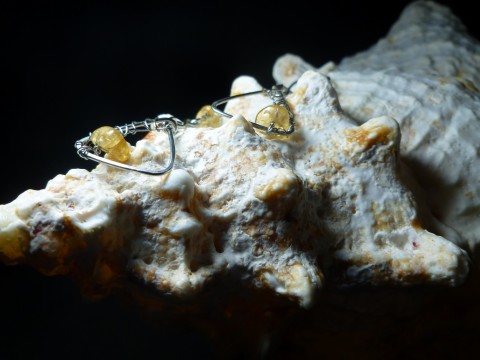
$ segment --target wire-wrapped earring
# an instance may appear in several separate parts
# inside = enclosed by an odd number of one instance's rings
[[[102,163],[125,170],[129,170],[152,175],[159,175],[164,174],[172,169],[175,157],[175,150],[174,133],[177,129],[177,125],[184,125],[184,122],[170,115],[160,115],[152,119],[147,119],[142,121],[114,127],[104,126],[97,129],[88,136],[76,141],[75,147],[79,156],[87,160],[91,160]],[[170,149],[170,158],[166,167],[159,170],[144,169],[124,164],[130,157],[130,148],[124,136],[140,132],[161,131],[165,131],[169,139]],[[108,154],[109,158],[100,156],[102,152]]]
[[[295,83],[292,83],[288,88],[282,85],[275,85],[270,89],[264,89],[223,98],[212,103],[212,108],[216,113],[229,118],[234,116],[219,109],[218,106],[226,103],[230,100],[240,97],[258,94],[264,94],[270,97],[274,104],[261,109],[257,114],[255,122],[250,121],[253,127],[269,134],[284,135],[288,135],[294,132],[294,123],[295,125],[294,115],[284,97],[289,93],[290,89]]]
[[[106,126],[100,127],[89,135],[75,142],[75,147],[79,156],[87,160],[91,160],[121,169],[134,171],[151,175],[161,175],[166,173],[172,169],[175,161],[175,145],[174,134],[179,126],[184,127],[216,127],[220,126],[222,121],[220,116],[213,111],[210,105],[205,105],[199,111],[194,119],[181,120],[171,115],[159,115],[153,119],[147,119],[143,121],[134,122],[121,126],[112,127]],[[170,158],[168,164],[162,169],[157,170],[145,169],[125,164],[130,158],[130,147],[124,138],[129,134],[133,135],[140,132],[149,132],[152,131],[165,131],[169,139],[170,149]],[[101,156],[102,153],[108,154],[108,158]]]

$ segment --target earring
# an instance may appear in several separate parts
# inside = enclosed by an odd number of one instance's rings
[[[75,147],[79,156],[87,160],[91,160],[121,169],[134,171],[151,175],[161,175],[166,173],[173,168],[175,157],[175,147],[174,134],[177,130],[178,126],[185,127],[219,127],[222,121],[220,116],[213,111],[210,105],[205,105],[199,111],[194,119],[181,120],[171,115],[159,115],[153,119],[147,119],[142,121],[114,127],[104,126],[97,129],[88,136],[76,141]],[[170,148],[170,156],[168,164],[165,168],[157,170],[144,169],[124,164],[130,159],[130,147],[125,138],[128,135],[133,135],[140,132],[149,132],[152,131],[165,131],[168,137]],[[101,156],[102,152],[108,154],[108,158]]]
[[[229,118],[234,116],[219,109],[218,106],[224,104],[230,100],[240,97],[258,94],[263,94],[269,96],[273,102],[273,105],[270,105],[260,110],[256,116],[255,122],[250,121],[253,127],[269,134],[284,135],[288,135],[294,132],[294,115],[284,97],[290,92],[290,88],[296,83],[294,81],[288,88],[282,85],[275,85],[270,89],[264,89],[223,98],[212,103],[212,108],[216,113]]]
[[[87,160],[91,160],[121,169],[134,171],[146,174],[155,175],[161,175],[171,170],[173,166],[175,157],[175,146],[173,134],[177,129],[177,124],[184,124],[181,120],[169,115],[160,115],[155,118],[114,127],[104,126],[97,129],[88,136],[76,141],[75,147],[79,156]],[[170,158],[166,167],[159,170],[144,169],[128,165],[124,163],[130,159],[130,149],[129,144],[125,141],[125,136],[142,132],[155,131],[165,131],[169,139],[170,149]],[[100,156],[102,152],[109,155],[109,158]]]

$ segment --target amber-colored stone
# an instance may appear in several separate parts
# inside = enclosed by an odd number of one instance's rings
[[[205,105],[200,109],[196,115],[196,118],[199,122],[198,126],[201,127],[217,127],[221,126],[222,122],[221,116],[214,112],[211,106],[209,105]]]
[[[108,126],[104,126],[97,129],[91,134],[90,139],[94,144],[98,146],[101,150],[108,154],[110,159],[120,162],[126,162],[130,157],[130,148],[123,135],[117,129]]]
[[[288,111],[285,107],[279,105],[273,104],[275,105],[270,105],[264,108],[257,114],[255,122],[258,124],[268,128],[272,122],[275,128],[280,128],[286,130],[290,127],[290,117]]]

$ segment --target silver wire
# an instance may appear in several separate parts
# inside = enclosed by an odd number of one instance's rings
[[[150,175],[161,175],[170,171],[173,167],[176,153],[175,148],[174,134],[178,125],[185,126],[187,123],[172,116],[166,116],[160,115],[155,118],[114,127],[125,137],[130,134],[132,135],[138,132],[165,131],[169,139],[170,151],[170,156],[168,164],[162,169],[157,170],[145,169],[128,165],[99,156],[101,152],[97,146],[90,140],[91,134],[75,142],[75,147],[79,156],[84,159],[91,160],[121,169],[128,170]]]
[[[282,128],[276,128],[273,121],[268,127],[261,125],[251,121],[250,122],[254,128],[264,131],[268,134],[288,135],[294,132],[294,123],[295,125],[294,115],[285,99],[285,95],[289,93],[291,88],[296,82],[295,80],[288,88],[282,85],[275,85],[270,89],[266,89],[235,95],[217,100],[211,104],[213,111],[220,115],[231,119],[234,116],[220,109],[219,106],[224,104],[233,99],[245,96],[249,96],[262,93],[269,96],[274,104],[282,106],[288,111],[289,117],[289,128],[286,130]]]

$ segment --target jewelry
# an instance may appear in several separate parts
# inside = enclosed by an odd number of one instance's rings
[[[175,157],[175,147],[174,134],[177,130],[178,126],[187,127],[219,127],[221,124],[221,117],[214,113],[210,105],[205,105],[198,112],[195,119],[188,119],[184,121],[170,115],[159,115],[153,119],[146,119],[142,121],[114,127],[104,126],[99,128],[88,136],[76,141],[75,147],[79,156],[86,160],[91,160],[121,169],[134,171],[151,175],[158,175],[165,174],[173,168]],[[139,132],[161,131],[165,131],[168,135],[170,147],[170,158],[166,167],[159,170],[144,169],[124,164],[130,157],[130,147],[125,138],[129,134],[133,135]],[[108,158],[100,156],[102,152],[108,154]]]
[[[169,115],[160,115],[155,118],[114,127],[104,126],[99,128],[88,136],[76,141],[75,145],[78,155],[84,159],[98,162],[122,169],[135,171],[146,174],[155,175],[160,175],[166,173],[172,169],[175,157],[175,147],[173,133],[177,130],[177,126],[181,120]],[[170,145],[170,157],[169,162],[165,168],[158,170],[150,170],[131,166],[123,163],[129,160],[130,156],[130,147],[124,137],[130,134],[135,134],[139,132],[149,132],[154,130],[158,131],[162,130],[166,132],[168,136]],[[108,154],[110,158],[105,158],[99,155],[103,152]]]
[[[261,93],[270,97],[274,104],[266,107],[259,111],[254,122],[250,122],[254,128],[264,131],[268,134],[288,135],[294,132],[294,115],[285,99],[286,94],[288,94],[291,87],[297,82],[293,82],[288,88],[282,85],[275,85],[270,89],[264,89],[223,98],[212,103],[212,109],[217,113],[228,118],[232,118],[234,116],[219,109],[218,106],[223,104],[232,99]]]

